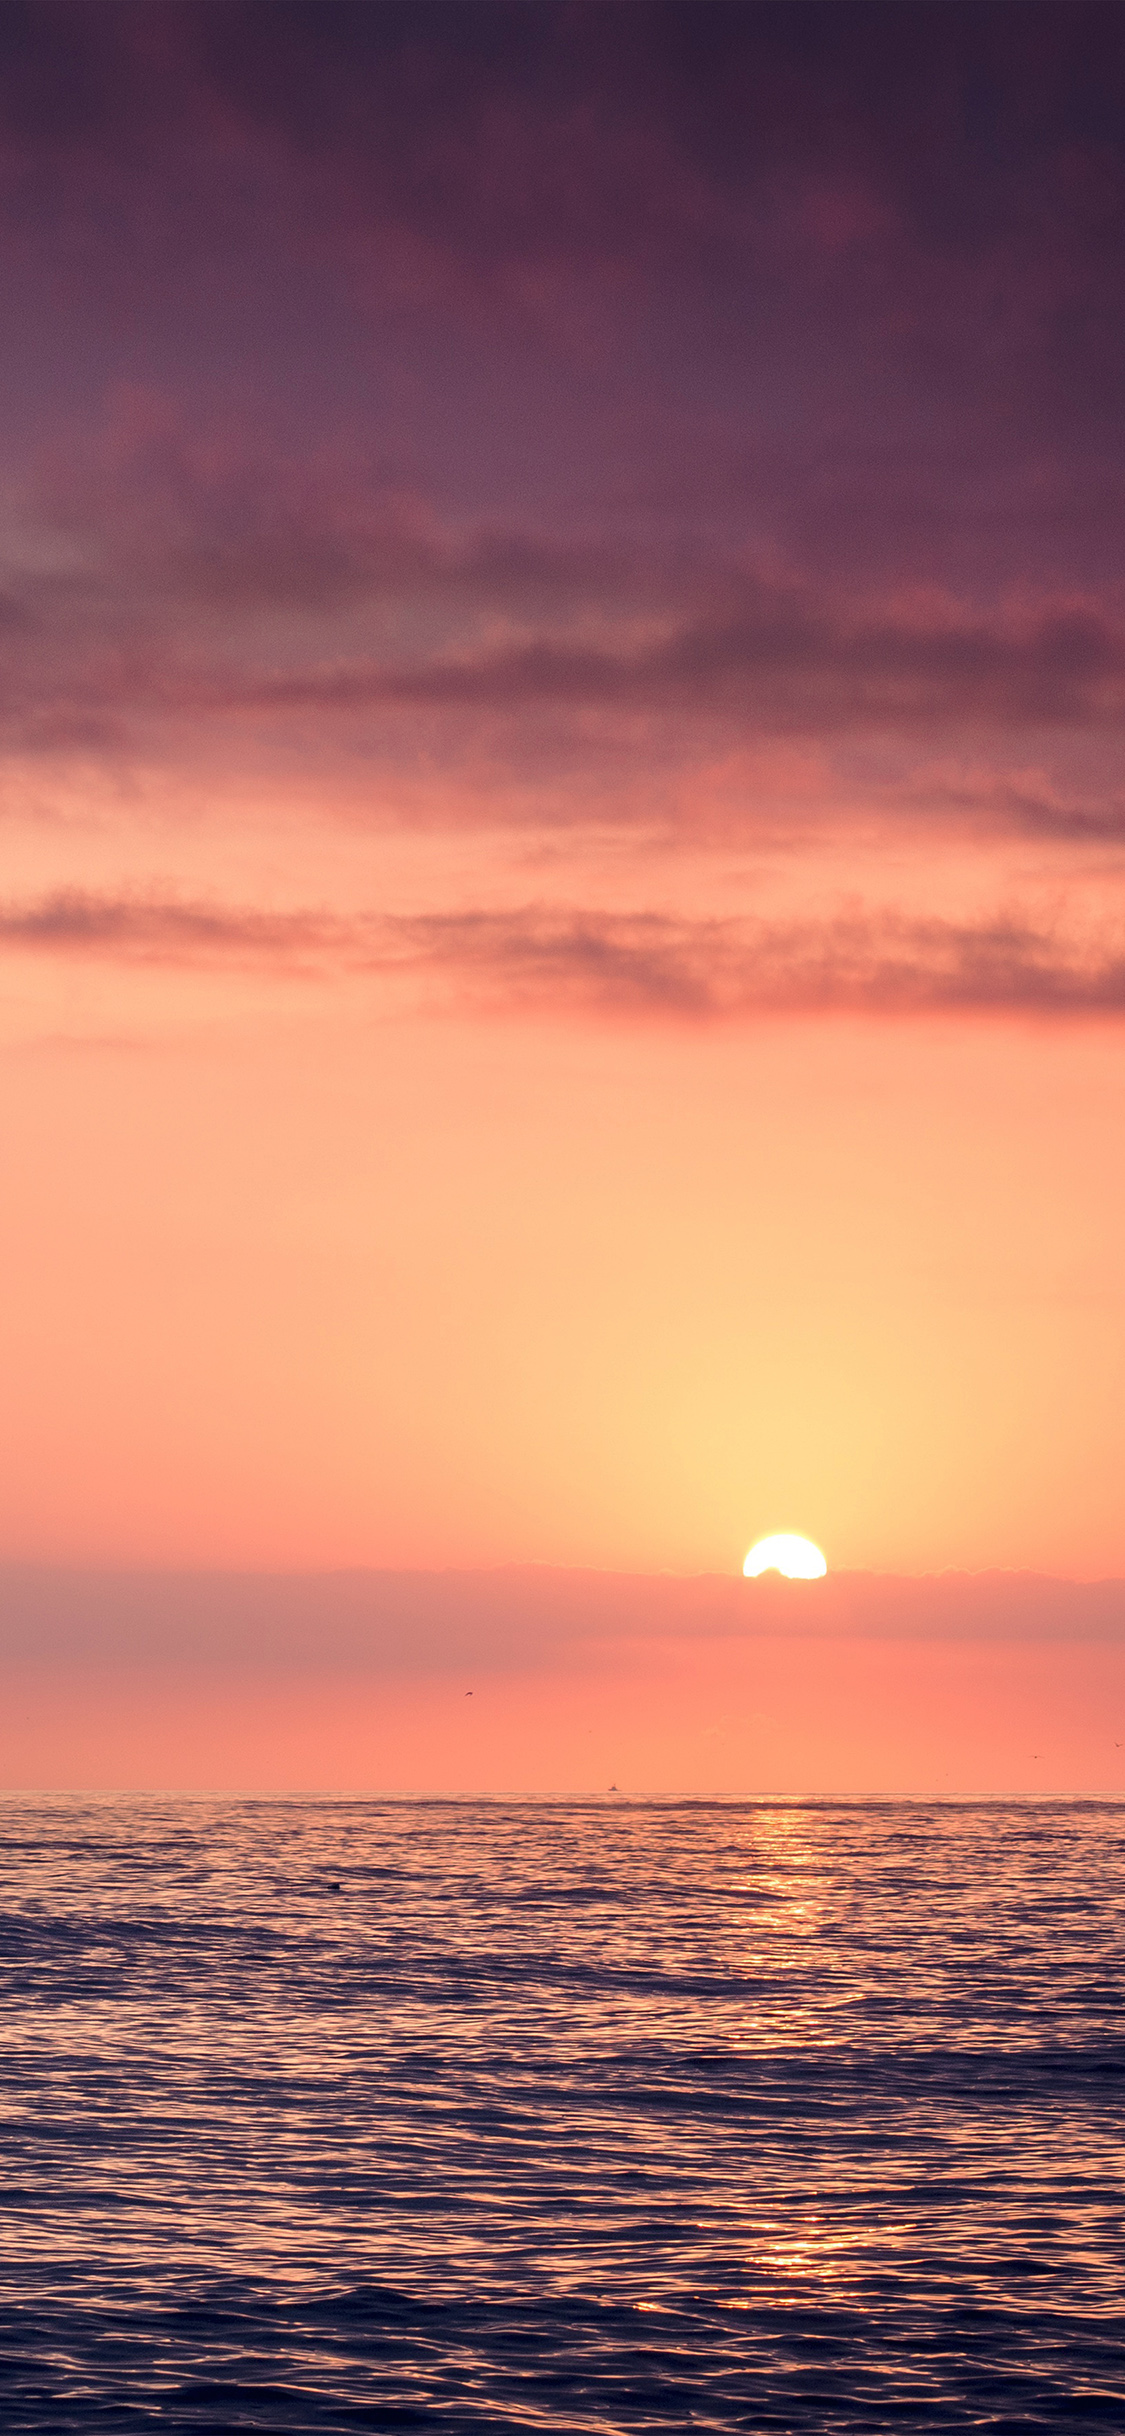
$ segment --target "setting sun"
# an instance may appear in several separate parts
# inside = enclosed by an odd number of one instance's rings
[[[815,1579],[827,1574],[827,1560],[813,1542],[800,1535],[782,1533],[765,1537],[754,1545],[745,1558],[743,1572],[746,1577],[755,1578],[768,1571],[775,1571],[791,1579]]]

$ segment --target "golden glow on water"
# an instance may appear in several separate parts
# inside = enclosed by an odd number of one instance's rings
[[[1106,2079],[1119,2055],[1125,1837],[1113,1807],[879,1805],[6,1804],[0,1815],[3,2103],[10,2195],[0,2234],[11,2289],[33,2297],[33,2323],[8,2329],[29,2399],[5,2423],[38,2430],[151,2407],[170,2428],[202,2424],[173,2399],[213,2373],[240,2425],[260,2426],[251,2357],[297,2400],[279,2423],[306,2431],[424,2408],[465,2427],[605,2428],[682,2426],[705,2390],[711,2428],[758,2426],[762,2386],[792,2396],[792,2429],[881,2428],[883,2402],[921,2431],[1041,2420],[1075,2429],[1074,2394],[1116,2389],[1100,2331],[1120,2306],[1122,2133]],[[65,2359],[82,2405],[77,2419],[46,2405]],[[808,2392],[793,2344],[810,2349]]]

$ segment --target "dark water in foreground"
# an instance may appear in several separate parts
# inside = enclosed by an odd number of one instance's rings
[[[1107,1806],[761,1806],[8,1802],[0,1806],[4,2276],[0,2329],[0,2419],[6,2431],[230,2428],[851,2431],[1125,2429],[1123,2146],[1125,1810]]]

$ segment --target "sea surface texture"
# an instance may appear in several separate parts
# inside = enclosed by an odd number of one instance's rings
[[[0,2421],[5,2430],[270,2429],[905,2431],[1125,2430],[1123,2143],[1125,1812],[1110,1805],[752,1805],[6,1801],[2,1806],[3,2260]]]

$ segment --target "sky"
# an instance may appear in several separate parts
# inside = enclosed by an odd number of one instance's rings
[[[1036,1788],[1051,1730],[1054,1790],[1123,1785],[1125,1590],[1092,1630],[1084,1585],[1124,1580],[1125,731],[1125,18],[1112,0],[233,0],[11,0],[0,21],[0,1092],[0,1355],[0,1783],[316,1783],[429,1790],[629,1783],[669,1791]],[[716,1628],[712,1602],[755,1537],[807,1531],[858,1600],[806,1626]],[[186,1578],[225,1616],[240,1581],[265,1583],[250,1641],[171,1626]],[[969,1577],[1070,1584],[1022,1635]],[[345,1664],[326,1581],[383,1584]],[[493,1647],[473,1582],[521,1583],[523,1625]],[[585,1631],[591,1579],[650,1584],[645,1600]],[[494,1726],[467,1740],[465,1671],[487,1674]],[[119,1646],[104,1601],[144,1595],[144,1634]],[[411,1631],[385,1638],[402,1576],[423,1585]],[[568,1626],[546,1625],[536,1587],[558,1570]],[[416,1648],[422,1615],[443,1618],[442,1666]],[[694,1605],[664,1617],[665,1582],[695,1583]],[[963,1589],[939,1614],[926,1584],[947,1572]],[[304,1584],[300,1652],[282,1621]]]

